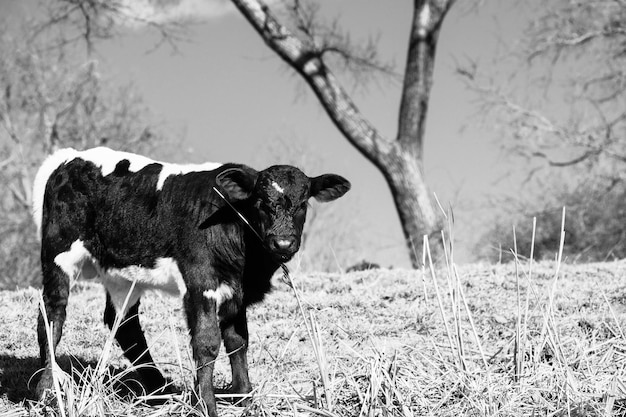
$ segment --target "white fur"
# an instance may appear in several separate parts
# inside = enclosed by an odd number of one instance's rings
[[[132,307],[146,290],[158,290],[173,295],[183,296],[187,290],[181,273],[175,260],[171,258],[157,258],[154,268],[148,268],[136,265],[129,266],[124,268],[112,268],[106,269],[102,268],[86,248],[81,240],[75,240],[69,250],[58,254],[55,258],[55,263],[72,279],[77,278],[80,271],[83,278],[93,278],[97,275],[111,296],[112,301],[117,313],[121,311],[125,299],[133,281],[137,283],[126,308]]]
[[[124,301],[131,287],[132,282],[136,281],[135,288],[127,305],[127,309],[136,303],[143,293],[147,290],[158,290],[173,295],[183,296],[186,292],[186,287],[176,261],[171,258],[158,258],[154,268],[147,268],[135,265],[130,266],[123,268],[112,268],[104,270],[99,268],[99,275],[105,287],[111,296],[111,300],[117,312],[120,313],[122,309]]]
[[[216,290],[208,290],[203,292],[204,297],[210,300],[212,299],[215,300],[216,306],[216,311],[218,311],[222,303],[232,298],[234,294],[233,288],[225,283],[221,283]]]
[[[126,281],[130,282],[135,281],[140,285],[149,289],[156,289],[174,295],[178,295],[183,296],[186,292],[186,287],[179,269],[175,260],[171,258],[158,258],[154,268],[147,268],[137,265],[133,265],[123,268],[110,268],[105,270],[100,274],[104,282],[115,281]]]
[[[81,240],[75,240],[72,244],[69,250],[59,254],[55,257],[54,261],[68,276],[72,279],[76,278],[86,259],[91,258],[91,255],[85,247]]]
[[[125,316],[129,309],[137,303],[145,291],[143,287],[138,284],[136,284],[130,296],[128,295],[133,283],[122,279],[120,280],[107,280],[103,279],[103,284],[111,298],[111,303],[113,304],[116,314],[123,316]],[[124,304],[126,297],[129,297],[125,307]]]
[[[272,183],[271,184],[274,189],[281,193],[284,193],[284,188],[281,187],[276,181],[272,181]]]
[[[81,151],[69,148],[59,150],[46,159],[38,171],[33,185],[33,216],[40,236],[43,211],[43,206],[46,184],[49,178],[58,167],[76,158],[80,158],[93,163],[101,169],[103,177],[111,174],[119,161],[126,159],[130,162],[129,171],[136,172],[148,165],[154,163],[162,165],[156,188],[157,191],[161,190],[166,179],[172,175],[178,175],[193,172],[214,170],[222,165],[221,163],[185,164],[185,165],[161,162],[139,155],[127,152],[117,151],[104,147],[99,147]]]
[[[80,157],[93,163],[101,167],[103,176],[106,176],[113,172],[118,162],[124,159],[130,161],[129,171],[136,172],[148,165],[154,163],[162,165],[162,167],[157,184],[156,189],[161,190],[166,179],[170,176],[184,174],[191,172],[208,171],[213,170],[221,166],[221,163],[208,162],[201,164],[176,164],[158,161],[136,154],[118,151],[103,147],[99,147],[80,152]]]
[[[210,171],[219,168],[222,164],[220,163],[208,162],[201,164],[187,164],[183,165],[167,163],[162,163],[163,167],[160,173],[156,189],[161,190],[163,186],[166,179],[171,175],[178,175],[185,174],[191,172]]]
[[[116,166],[120,161],[125,159],[129,161],[129,172],[136,172],[148,165],[154,163],[160,163],[149,158],[140,155],[127,152],[117,151],[104,147],[96,147],[80,152],[78,156],[82,159],[93,163],[101,168],[102,175],[106,176],[110,174],[114,171]]]

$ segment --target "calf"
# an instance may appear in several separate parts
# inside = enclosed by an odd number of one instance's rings
[[[61,337],[71,281],[80,274],[85,278],[99,277],[106,290],[105,322],[111,329],[117,314],[124,319],[115,336],[126,357],[135,365],[147,392],[159,391],[166,381],[154,364],[138,319],[140,299],[145,290],[156,289],[182,296],[197,373],[196,387],[211,416],[217,416],[212,377],[214,363],[222,340],[229,356],[232,372],[232,390],[236,393],[250,393],[246,353],[248,342],[246,306],[261,301],[271,287],[270,279],[281,263],[288,262],[298,250],[309,198],[324,202],[338,198],[350,190],[350,183],[339,175],[328,174],[310,178],[295,167],[278,164],[260,172],[241,164],[180,165],[157,162],[142,156],[103,148],[96,148],[80,152],[73,149],[61,149],[46,159],[36,176],[33,193],[34,217],[41,235],[41,260],[43,276],[43,297],[48,320],[53,323],[52,348],[54,352]],[[43,373],[36,388],[40,397],[52,386],[51,356],[41,312],[38,321],[38,337]],[[133,282],[135,286],[125,307],[124,302]]]

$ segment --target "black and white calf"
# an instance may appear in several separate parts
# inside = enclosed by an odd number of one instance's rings
[[[271,287],[270,279],[280,264],[287,261],[298,251],[309,197],[325,202],[338,198],[349,190],[351,184],[339,175],[328,174],[310,178],[295,167],[283,165],[274,166],[258,172],[242,164],[221,164],[181,165],[158,162],[135,154],[114,151],[106,147],[87,150],[62,149],[47,158],[37,174],[33,190],[34,217],[41,234],[41,259],[43,275],[43,296],[48,319],[53,323],[53,351],[61,338],[71,280],[81,275],[85,278],[99,277],[106,290],[105,323],[111,328],[117,313],[125,318],[115,337],[128,359],[137,366],[153,364],[138,318],[139,299],[146,290],[155,289],[182,296],[191,337],[192,350],[197,369],[197,388],[211,415],[217,416],[212,378],[213,365],[222,340],[229,355],[232,371],[232,388],[235,393],[250,393],[246,354],[248,342],[246,306],[261,301]],[[43,373],[36,388],[40,397],[52,385],[51,363],[43,319],[40,313],[38,335]],[[138,371],[147,392],[159,390],[166,381],[155,366],[139,366]],[[136,286],[124,311],[124,301],[133,281]],[[239,218],[234,208],[250,221],[254,231]],[[229,204],[215,191],[214,186],[227,199]]]

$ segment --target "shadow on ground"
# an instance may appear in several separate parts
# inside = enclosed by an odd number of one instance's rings
[[[0,354],[0,398],[4,398],[13,403],[21,403],[26,400],[37,400],[33,394],[41,371],[39,357],[17,357],[4,354]],[[117,367],[109,366],[107,374],[115,377],[114,387],[118,396],[129,399],[145,393],[138,382],[138,375],[133,372],[127,372],[126,367]],[[59,366],[66,372],[72,372],[75,382],[80,383],[80,373],[88,367],[95,369],[97,361],[63,355],[57,359]],[[229,386],[215,388],[215,393],[227,396],[221,398],[222,403],[237,404],[242,400],[239,396],[228,397],[227,395],[232,392]],[[179,393],[185,389],[177,384],[165,390],[169,393]],[[164,400],[147,401],[147,404],[154,406],[161,404]],[[170,379],[166,378],[170,383]]]
[[[30,378],[39,368],[39,359],[32,357],[21,358],[5,355],[0,355],[0,396],[6,396],[11,402],[17,402],[26,399],[33,399],[28,387],[30,381],[32,388],[37,377]]]
[[[5,397],[10,401],[15,403],[27,399],[35,400],[33,392],[39,379],[40,369],[40,363],[39,358],[31,357],[21,358],[3,354],[0,357],[0,397]],[[59,366],[65,371],[69,373],[73,369],[74,380],[78,382],[80,378],[78,376],[86,367],[96,368],[97,361],[82,359],[65,355],[57,358]],[[137,375],[132,372],[123,376],[120,381],[115,381],[114,386],[118,394],[122,396],[130,396],[143,394],[141,387],[137,381]],[[126,370],[122,367],[114,367],[110,366],[108,370],[108,375],[116,376]]]

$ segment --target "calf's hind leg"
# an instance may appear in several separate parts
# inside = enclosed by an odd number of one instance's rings
[[[133,365],[137,367],[136,371],[140,376],[142,384],[145,389],[147,394],[153,393],[161,390],[166,382],[161,372],[157,368],[149,351],[145,337],[139,321],[139,308],[140,302],[138,298],[137,301],[127,310],[115,335],[117,341],[123,351],[125,356]],[[107,290],[106,297],[106,305],[104,313],[104,321],[112,331],[116,316],[116,310],[112,302],[110,293]]]
[[[48,339],[45,320],[41,310],[39,312],[37,330],[41,365],[44,369],[36,388],[36,394],[38,398],[42,398],[46,390],[53,388],[52,365],[57,346],[62,336],[62,331],[66,315],[66,308],[69,295],[70,277],[58,266],[53,262],[42,262],[43,282],[43,297],[45,310],[47,319],[52,331],[51,338],[52,346],[48,346]]]

